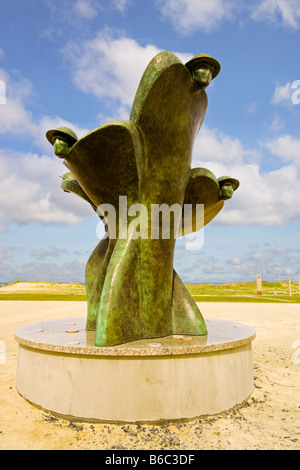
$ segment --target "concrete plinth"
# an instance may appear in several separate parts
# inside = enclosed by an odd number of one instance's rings
[[[253,388],[252,342],[255,337],[255,329],[240,323],[206,318],[208,336],[173,336],[132,342],[127,344],[113,347],[94,347],[94,332],[85,331],[85,317],[41,322],[24,326],[14,333],[19,345],[17,380],[17,391],[27,400],[45,410],[74,419],[131,422],[153,422],[164,420],[186,419],[219,413],[241,403],[251,395]]]

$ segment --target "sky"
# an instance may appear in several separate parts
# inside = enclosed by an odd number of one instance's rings
[[[2,0],[0,4],[0,283],[22,280],[72,282],[84,283],[84,272],[87,259],[103,234],[99,219],[87,203],[60,190],[61,177],[67,170],[45,137],[46,130],[64,125],[73,129],[79,138],[99,126],[113,120],[128,120],[133,100],[141,77],[149,61],[160,51],[170,50],[184,63],[198,53],[208,53],[221,63],[221,72],[207,88],[208,107],[205,119],[193,147],[192,167],[206,167],[218,177],[228,175],[240,180],[240,186],[215,219],[202,232],[203,246],[198,250],[187,250],[185,239],[179,239],[176,244],[174,267],[185,283],[222,283],[255,281],[257,273],[269,282],[291,279],[296,282],[300,273],[300,62],[300,0],[152,0]]]

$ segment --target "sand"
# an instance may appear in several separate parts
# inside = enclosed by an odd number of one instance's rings
[[[9,284],[2,287],[1,288],[3,292],[10,292],[29,291],[33,291],[37,289],[43,289],[50,288],[48,287],[52,285],[51,284],[46,282],[20,282],[22,281],[10,284]],[[65,284],[67,286],[70,284]],[[63,284],[62,284],[63,287],[65,285]]]
[[[300,304],[207,303],[199,304],[204,317],[217,318],[245,323],[255,328],[257,336],[253,344],[253,350],[255,385],[253,393],[245,403],[218,415],[203,417],[184,422],[169,422],[162,424],[125,424],[72,422],[55,417],[31,405],[17,393],[15,385],[18,346],[14,338],[14,331],[20,326],[37,321],[86,315],[86,302],[8,301],[0,301],[0,355],[0,450],[95,450],[140,450],[144,449],[157,450],[210,450],[214,449],[227,450],[300,450]],[[5,344],[5,356],[2,350]]]

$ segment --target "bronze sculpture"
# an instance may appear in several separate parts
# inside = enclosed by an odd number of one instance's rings
[[[184,65],[172,52],[164,51],[153,58],[147,67],[140,82],[133,104],[129,121],[115,121],[99,127],[78,140],[73,131],[64,127],[46,132],[47,138],[54,146],[54,151],[64,162],[69,171],[63,178],[62,187],[65,191],[75,193],[87,200],[105,224],[106,233],[91,255],[86,266],[86,285],[88,312],[86,328],[96,331],[95,346],[108,346],[120,344],[143,338],[154,338],[176,334],[203,335],[208,333],[201,312],[173,267],[173,260],[176,238],[199,229],[195,224],[197,204],[204,204],[204,226],[214,218],[239,185],[238,181],[232,178],[224,177],[217,179],[209,170],[201,168],[191,169],[191,163],[193,143],[204,119],[207,107],[207,97],[205,89],[220,70],[220,65],[216,60],[205,54],[199,54]],[[161,220],[154,224],[153,207],[160,209],[163,205],[174,210],[173,218],[169,213],[169,236],[165,236]],[[124,206],[119,204],[125,200],[127,209],[126,220],[123,216]],[[190,217],[186,217],[183,207],[188,207]],[[175,217],[175,210],[180,207],[180,217]]]

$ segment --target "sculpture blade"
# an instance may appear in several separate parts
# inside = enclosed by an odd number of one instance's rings
[[[118,206],[120,195],[126,196],[131,200],[136,199],[138,187],[138,179],[136,158],[137,150],[140,146],[138,132],[134,124],[126,121],[114,121],[100,127],[89,133],[77,142],[72,148],[67,158],[64,162],[68,169],[72,172],[82,188],[97,207],[102,204],[112,204],[116,209]]]
[[[182,225],[178,234],[178,237],[197,231],[206,225],[220,212],[224,205],[224,201],[219,197],[219,184],[214,174],[205,168],[195,168],[191,170],[191,175],[186,190],[182,215]],[[203,220],[196,220],[197,216],[196,209],[196,204],[203,204],[204,208],[204,215]]]

